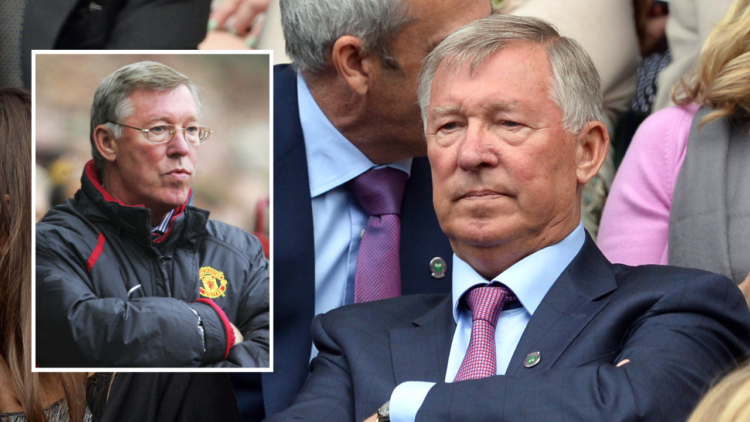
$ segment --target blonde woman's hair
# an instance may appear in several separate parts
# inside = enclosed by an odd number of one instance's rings
[[[745,366],[731,373],[710,390],[707,395],[703,398],[691,415],[688,422],[745,422],[750,421],[750,365],[745,364]]]
[[[682,78],[672,91],[672,100],[679,105],[695,103],[711,107],[715,110],[703,118],[701,125],[716,119],[733,115],[740,108],[750,115],[750,0],[735,0],[726,14],[710,34],[703,48],[696,70],[691,74]]]

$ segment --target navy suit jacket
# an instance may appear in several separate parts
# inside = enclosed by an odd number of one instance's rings
[[[233,374],[239,405],[245,421],[262,419],[261,402],[267,416],[285,409],[301,388],[308,375],[312,340],[310,329],[315,309],[315,266],[312,209],[304,141],[298,110],[296,73],[288,64],[274,67],[274,244],[273,248],[274,270],[274,372],[262,374],[262,382],[252,375]],[[400,253],[402,280],[402,294],[427,293],[449,293],[451,288],[451,274],[450,267],[443,279],[432,278],[428,262],[438,255],[450,263],[453,253],[448,240],[440,229],[432,204],[432,191],[430,167],[426,157],[413,159],[411,175],[407,182],[401,213],[401,244]]]
[[[556,281],[528,323],[505,375],[446,384],[444,380],[455,325],[450,295],[418,295],[343,307],[315,318],[313,329],[315,342],[321,353],[312,363],[312,375],[290,408],[269,420],[362,421],[388,400],[395,386],[406,381],[435,381],[417,415],[417,421],[678,421],[685,420],[711,381],[744,355],[750,344],[750,316],[746,302],[734,284],[725,277],[701,271],[657,266],[630,267],[610,264],[588,236],[583,249]],[[527,354],[539,351],[540,363],[530,368],[523,366]],[[619,368],[615,365],[626,358],[631,361]]]

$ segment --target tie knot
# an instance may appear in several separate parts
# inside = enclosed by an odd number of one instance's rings
[[[383,167],[370,169],[353,180],[352,185],[352,191],[355,197],[366,213],[371,216],[376,216],[386,214],[399,214],[403,197],[407,175],[402,171],[389,167]]]
[[[472,313],[472,317],[473,321],[484,320],[490,323],[493,327],[496,326],[500,313],[506,303],[516,300],[518,300],[510,289],[502,285],[491,285],[487,286],[474,288],[466,294],[465,298],[466,302]]]

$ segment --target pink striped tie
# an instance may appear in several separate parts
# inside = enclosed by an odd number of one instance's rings
[[[501,285],[492,285],[474,288],[463,297],[472,313],[472,327],[469,345],[454,382],[466,380],[483,378],[496,375],[497,371],[495,339],[495,329],[501,312],[505,304],[517,299],[510,289]]]
[[[407,176],[405,172],[389,167],[368,170],[352,182],[352,191],[355,197],[366,213],[370,215],[359,249],[355,274],[355,284],[354,299],[356,303],[400,296],[401,290],[399,251],[400,245],[400,210]]]

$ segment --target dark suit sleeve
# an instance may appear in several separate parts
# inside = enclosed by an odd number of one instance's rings
[[[337,342],[332,339],[324,326],[324,315],[317,315],[313,321],[312,328],[315,344],[319,351],[318,356],[312,361],[312,369],[313,375],[304,386],[302,390],[296,397],[287,411],[270,416],[266,421],[355,421],[352,376],[346,355]]]
[[[736,356],[744,354],[748,343],[748,310],[743,298],[736,287],[723,277],[713,276],[707,283],[704,277],[671,290],[649,307],[632,310],[640,314],[624,331],[622,348],[616,355],[604,356],[576,367],[547,370],[534,375],[498,376],[478,380],[438,384],[430,391],[417,415],[417,421],[440,421],[445,420],[478,421],[498,420],[509,421],[624,421],[628,420],[651,421],[670,421],[685,420],[709,384],[733,363]],[[625,359],[631,361],[618,369],[615,364]]]

